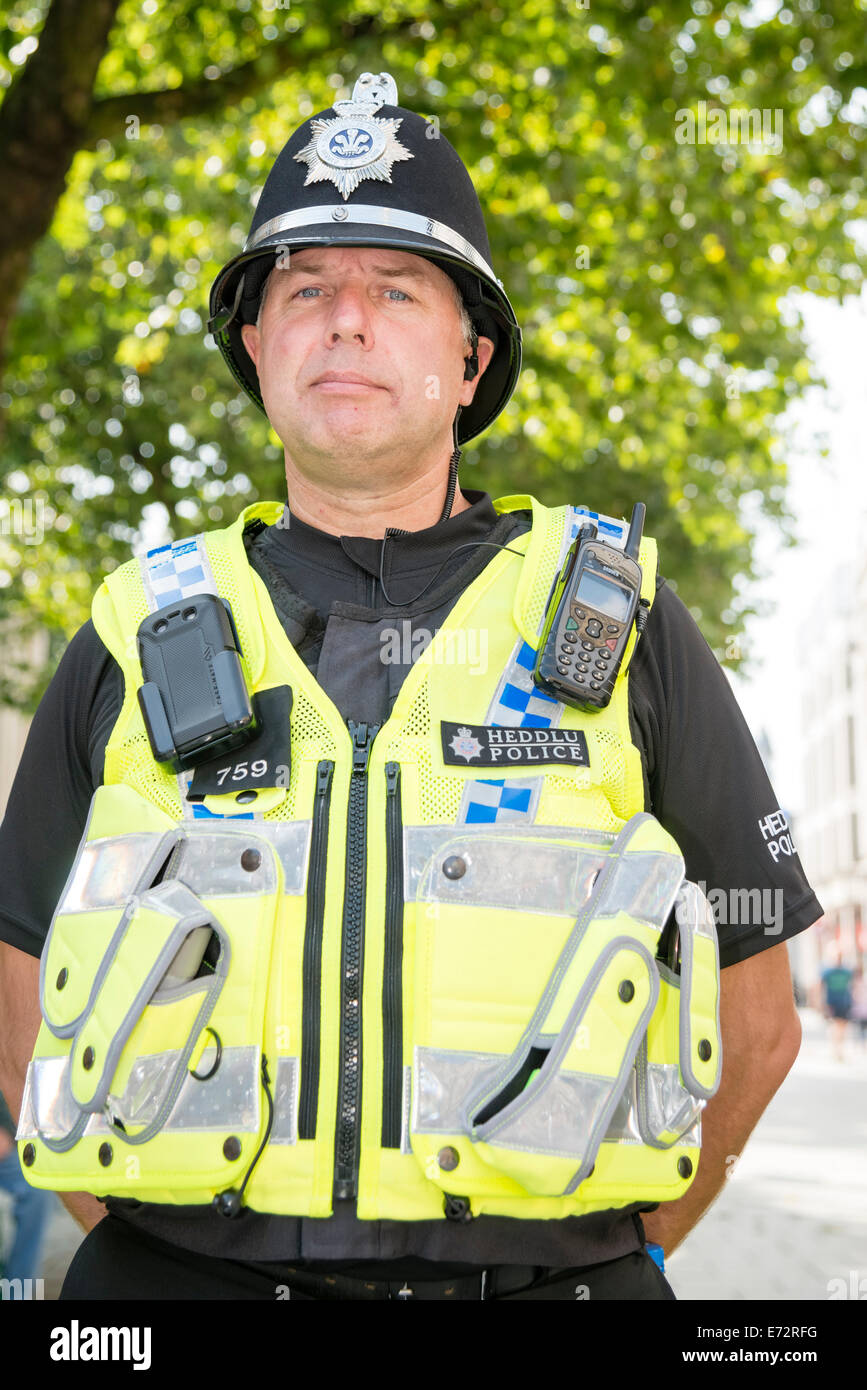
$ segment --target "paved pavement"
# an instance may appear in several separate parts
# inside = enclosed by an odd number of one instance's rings
[[[823,1019],[812,1010],[801,1011],[804,1038],[799,1058],[756,1128],[719,1199],[667,1264],[666,1274],[680,1300],[827,1300],[831,1294],[867,1299],[867,1049],[856,1041],[853,1030],[842,1062],[833,1058]],[[46,1299],[55,1298],[82,1233],[56,1197],[49,1225],[42,1268]]]
[[[815,1011],[802,1009],[803,1040],[800,1055],[754,1131],[719,1198],[683,1244],[667,1262],[666,1275],[680,1300],[827,1300],[832,1296],[867,1299],[867,1049],[857,1041],[851,1024],[842,1062],[834,1058],[823,1019]]]

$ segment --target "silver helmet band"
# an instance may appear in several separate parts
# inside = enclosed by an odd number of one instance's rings
[[[441,222],[403,210],[360,204],[347,205],[322,205],[291,211],[278,216],[261,225],[245,244],[242,254],[251,251],[265,239],[279,233],[315,226],[323,226],[336,222],[344,225],[353,223],[389,227],[434,238],[455,250],[461,258],[475,267],[503,289],[503,284],[483,258],[465,238]]]

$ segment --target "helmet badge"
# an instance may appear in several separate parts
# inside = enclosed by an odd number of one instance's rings
[[[415,157],[396,137],[403,119],[375,119],[375,113],[382,105],[398,105],[397,86],[390,74],[383,72],[377,76],[365,72],[355,83],[351,100],[333,103],[338,116],[333,119],[314,119],[311,123],[313,138],[294,158],[308,164],[309,171],[304,186],[325,180],[332,181],[345,201],[364,179],[373,179],[391,182],[391,169],[394,162],[407,160]]]

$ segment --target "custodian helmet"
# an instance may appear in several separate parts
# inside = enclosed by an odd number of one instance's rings
[[[222,269],[211,288],[209,328],[238,383],[263,411],[257,372],[243,344],[240,325],[256,321],[263,283],[280,253],[320,245],[392,247],[425,256],[450,276],[459,288],[476,333],[491,338],[496,348],[470,405],[459,409],[455,436],[459,445],[479,434],[495,420],[512,394],[521,367],[521,331],[501,281],[494,275],[487,232],[476,190],[460,157],[435,124],[397,104],[397,87],[389,73],[364,74],[357,80],[350,102],[339,102],[300,125],[280,152],[266,180],[244,249]]]

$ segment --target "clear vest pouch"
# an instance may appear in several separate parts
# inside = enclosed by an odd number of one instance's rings
[[[447,1192],[472,1198],[497,1191],[505,1178],[516,1195],[569,1197],[594,1174],[609,1184],[613,1204],[635,1193],[634,1179],[624,1172],[624,1192],[616,1191],[619,1146],[669,1148],[694,1125],[704,1101],[717,1089],[721,1061],[718,1022],[719,966],[712,915],[699,889],[683,882],[683,861],[674,843],[652,816],[639,812],[603,847],[521,841],[518,832],[446,847],[467,865],[459,879],[441,873],[442,851],[420,880],[416,984],[416,1028],[410,1144],[428,1176]],[[679,979],[656,958],[660,934],[676,903],[683,969]],[[570,924],[561,914],[570,896],[579,909]],[[504,904],[493,912],[497,882],[505,880]]]
[[[261,1070],[268,981],[277,908],[283,889],[282,863],[268,839],[226,822],[167,824],[170,819],[126,786],[98,788],[86,833],[50,929],[39,970],[43,1022],[28,1073],[18,1135],[29,1182],[62,1190],[81,1189],[167,1201],[205,1201],[243,1175],[257,1149],[262,1127]],[[155,828],[110,836],[98,832],[126,817]],[[93,1174],[105,1168],[105,1183],[96,1189]]]

